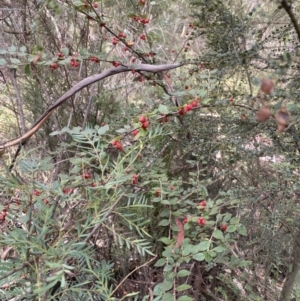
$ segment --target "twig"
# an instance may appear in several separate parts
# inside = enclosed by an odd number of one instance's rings
[[[152,258],[152,259],[137,267],[126,276],[118,285],[111,294],[111,296],[116,292],[126,279],[136,271],[141,268],[149,264],[157,258],[157,254],[156,256]]]
[[[30,130],[20,137],[12,140],[0,145],[0,151],[9,147],[15,146],[16,145],[25,144],[28,139],[37,132],[39,128],[43,125],[56,108],[58,107],[68,99],[79,91],[88,86],[107,77],[115,75],[120,73],[127,72],[132,70],[149,72],[156,73],[177,68],[185,64],[176,63],[176,64],[153,65],[147,64],[131,64],[127,66],[112,67],[99,74],[92,75],[82,80],[76,84],[68,91],[57,100],[45,113],[41,115],[35,123],[31,126]]]
[[[103,217],[103,219],[106,219],[111,212],[114,208],[124,195],[125,193],[123,192],[114,203],[105,214]],[[90,233],[86,238],[84,241],[85,242],[87,242],[98,229],[102,224],[103,223],[97,223],[94,227],[92,231]]]
[[[299,25],[295,16],[293,13],[290,3],[289,5],[286,0],[282,0],[281,3],[282,6],[285,10],[289,16],[296,32],[298,36],[299,42],[300,40],[300,30]]]

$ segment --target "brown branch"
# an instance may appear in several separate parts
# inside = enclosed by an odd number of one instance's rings
[[[290,4],[288,4],[286,0],[282,0],[281,3],[282,6],[286,12],[289,16],[296,32],[298,36],[299,42],[300,40],[300,30],[299,25],[295,16],[293,12]]]
[[[18,138],[12,140],[0,145],[0,152],[7,148],[12,146],[24,144],[31,136],[35,134],[38,130],[45,122],[56,108],[58,107],[68,99],[79,91],[88,86],[107,77],[109,77],[120,73],[127,72],[134,70],[139,72],[143,71],[147,72],[156,73],[177,68],[185,64],[176,63],[176,64],[153,65],[147,64],[133,64],[126,66],[113,67],[98,74],[93,75],[86,78],[82,80],[76,84],[56,101],[53,105],[48,108],[45,113],[41,115],[38,119],[25,134]]]

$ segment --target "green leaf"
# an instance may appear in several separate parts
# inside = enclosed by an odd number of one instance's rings
[[[206,252],[204,253],[205,259],[208,263],[212,261],[212,257],[210,256],[209,252]]]
[[[238,230],[238,233],[242,235],[247,236],[247,230],[245,226],[240,224],[237,230]]]
[[[171,244],[172,240],[166,237],[163,237],[158,240],[161,241],[165,244],[167,245]]]
[[[27,48],[26,46],[21,46],[20,49],[21,52],[26,52]]]
[[[10,61],[14,64],[19,64],[22,62],[18,59],[14,58],[10,58]]]
[[[0,65],[3,66],[7,64],[6,60],[1,58],[0,61]]]
[[[230,224],[235,224],[239,223],[239,218],[238,217],[234,217],[230,219]]]
[[[190,275],[192,273],[190,271],[183,269],[184,270],[180,270],[177,274],[177,277],[185,277]]]
[[[156,285],[153,292],[155,294],[153,295],[158,295],[162,293],[166,292],[172,288],[173,287],[173,283],[170,281],[166,281],[165,279],[165,281]]]
[[[7,50],[0,48],[0,54],[6,54],[7,52]]]
[[[184,256],[188,256],[187,255],[191,254],[191,251],[189,246],[191,245],[186,245],[188,246],[184,246],[184,248],[182,252],[183,257]]]
[[[27,75],[31,75],[31,69],[29,64],[28,63],[25,67],[25,74]]]
[[[206,240],[203,241],[199,243],[201,244],[198,244],[199,250],[199,251],[203,251],[207,250],[210,246],[210,241]]]
[[[191,288],[191,285],[187,284],[181,284],[183,285],[179,285],[176,289],[178,292],[186,290]]]
[[[155,264],[156,267],[160,267],[164,265],[165,265],[166,261],[166,258],[162,258],[158,260]]]
[[[106,133],[109,129],[109,125],[106,124],[106,125],[99,128],[98,131],[98,135],[102,135]]]
[[[236,225],[229,225],[226,231],[229,233],[235,232],[237,229]]]
[[[16,47],[12,45],[12,46],[9,47],[8,51],[11,52],[16,52],[17,48]]]
[[[170,221],[166,219],[164,219],[160,221],[158,225],[161,226],[169,226],[170,225]]]
[[[206,258],[205,257],[203,253],[200,253],[193,255],[193,259],[198,261],[202,261]]]
[[[222,231],[221,231],[217,229],[215,230],[214,230],[212,235],[214,235],[212,236],[218,239],[223,239],[224,237]]]
[[[160,301],[174,301],[174,297],[172,293],[168,293],[164,294],[164,295]]]
[[[165,115],[169,113],[168,107],[164,105],[160,104],[158,108],[158,110],[160,113]]]
[[[182,296],[178,298],[177,301],[193,301],[194,299],[188,296]]]
[[[225,223],[225,222],[229,221],[232,216],[232,214],[231,213],[227,213],[223,218],[223,222]]]
[[[213,250],[218,253],[220,253],[224,251],[225,249],[225,248],[221,246],[218,246],[213,249]]]

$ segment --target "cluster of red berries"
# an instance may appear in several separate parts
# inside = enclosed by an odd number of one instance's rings
[[[71,64],[71,66],[76,67],[80,66],[79,65],[79,63],[73,56],[70,60]]]
[[[190,103],[186,104],[178,111],[179,115],[184,115],[189,111],[190,111],[194,108],[198,107],[198,101],[196,100],[194,100]]]
[[[113,140],[111,143],[113,147],[117,149],[118,151],[122,151],[123,149],[122,143],[119,141]]]
[[[119,39],[115,37],[113,37],[112,43],[113,45],[117,45],[119,41]]]
[[[132,182],[131,180],[132,185],[136,185],[138,180],[138,175],[134,174],[132,177]]]
[[[83,173],[82,176],[83,179],[87,179],[91,178],[91,175],[88,173]]]
[[[39,190],[34,190],[33,193],[34,196],[39,196],[41,194]]]
[[[206,220],[202,217],[199,217],[197,222],[200,226],[204,226],[206,224]]]
[[[60,52],[57,53],[57,58],[59,59],[63,59],[64,58],[64,54]]]
[[[121,63],[119,62],[113,61],[112,64],[114,67],[117,67],[121,65]]]
[[[58,68],[60,66],[56,63],[54,62],[50,64],[50,68],[54,70]]]
[[[97,57],[93,56],[90,58],[91,63],[92,62],[99,63],[100,61]]]
[[[98,3],[94,3],[91,5],[95,8],[98,8]],[[89,4],[87,3],[85,3],[83,4],[85,8],[88,8],[89,6]]]
[[[141,34],[140,37],[141,40],[146,40],[146,35],[145,34]]]
[[[133,16],[133,20],[140,23],[144,25],[149,23],[149,19],[145,18],[142,18],[137,16]]]
[[[63,191],[64,194],[71,194],[72,193],[74,189],[72,188],[64,188]]]
[[[199,207],[201,211],[205,211],[207,203],[206,200],[204,200],[199,203]]]
[[[118,37],[122,38],[126,38],[126,34],[122,32],[121,31],[118,35]]]
[[[139,119],[140,124],[141,122],[141,126],[145,131],[149,126],[150,125],[149,122],[145,116],[140,116]]]
[[[3,209],[1,213],[0,218],[1,221],[5,221],[7,214],[7,210],[9,207],[9,205],[7,205],[6,208]]]

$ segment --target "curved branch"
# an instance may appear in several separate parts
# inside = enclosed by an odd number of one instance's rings
[[[84,88],[89,85],[90,85],[107,77],[113,76],[113,75],[134,70],[137,71],[143,71],[147,72],[156,73],[173,69],[180,67],[185,64],[176,63],[178,64],[151,65],[149,64],[133,64],[126,66],[113,67],[98,74],[93,75],[86,78],[82,80],[76,84],[69,90],[64,94],[37,119],[31,127],[25,134],[18,138],[9,141],[1,145],[0,146],[0,151],[12,146],[24,144],[32,135],[34,135],[49,117],[55,109],[76,93]]]

